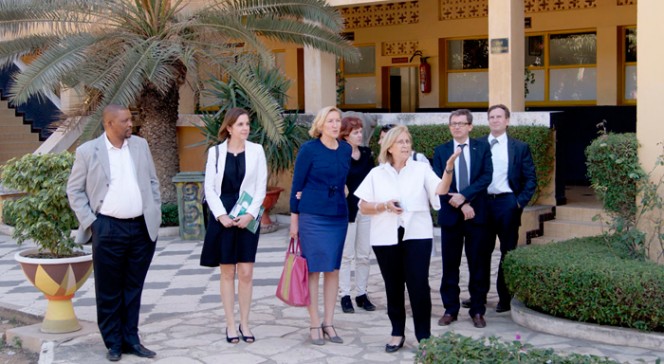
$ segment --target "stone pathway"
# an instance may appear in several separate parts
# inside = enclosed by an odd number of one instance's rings
[[[389,339],[390,325],[385,310],[386,304],[381,276],[374,259],[369,282],[369,297],[379,307],[373,313],[357,309],[355,314],[343,314],[337,304],[334,322],[345,344],[309,345],[308,315],[305,308],[289,307],[274,297],[274,292],[281,272],[288,231],[286,226],[274,233],[261,235],[254,277],[254,296],[251,316],[252,330],[257,339],[255,343],[228,344],[225,340],[225,325],[219,297],[219,269],[200,267],[198,263],[202,243],[198,241],[183,241],[176,237],[161,237],[147,280],[143,296],[140,331],[145,346],[158,352],[156,359],[142,359],[129,355],[122,356],[123,363],[269,363],[413,363],[417,345],[409,316],[406,332],[406,347],[395,354],[384,353],[384,344]],[[451,330],[463,335],[478,337],[495,335],[508,342],[520,336],[521,341],[539,347],[555,349],[559,353],[584,353],[610,357],[621,362],[636,363],[639,358],[648,363],[664,357],[664,348],[659,352],[644,349],[608,345],[539,333],[514,324],[509,313],[497,314],[494,310],[497,299],[494,283],[489,298],[486,329],[474,329],[465,309],[460,312],[459,321],[446,328],[436,326],[443,309],[438,291],[441,275],[441,258],[436,253],[431,262],[430,281],[433,303],[432,327],[434,336]],[[9,236],[0,234],[0,306],[43,316],[47,301],[25,279],[12,257],[19,249]],[[57,341],[45,346],[39,363],[105,363],[105,351],[100,335],[93,329],[69,341]],[[74,305],[78,319],[92,322],[96,320],[93,279],[91,278],[76,295]],[[461,297],[468,297],[466,261],[462,265]],[[499,255],[498,249],[493,256],[493,282]]]

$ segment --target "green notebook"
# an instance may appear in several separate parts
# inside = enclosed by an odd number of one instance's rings
[[[231,219],[235,219],[236,217],[241,216],[247,213],[247,209],[251,204],[253,200],[253,197],[245,191],[243,191],[238,200],[231,210],[228,215]],[[261,218],[265,208],[261,205],[258,215],[247,225],[246,229],[255,234],[258,229],[260,222]]]

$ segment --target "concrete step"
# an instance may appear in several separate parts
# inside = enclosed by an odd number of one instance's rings
[[[580,222],[593,222],[593,218],[599,215],[603,219],[608,219],[608,216],[601,207],[593,208],[595,207],[582,207],[571,205],[565,205],[561,206],[556,206],[556,220],[570,220]],[[597,222],[601,220],[597,220]]]
[[[544,245],[558,242],[568,240],[567,238],[558,237],[546,236],[542,236],[540,237],[532,238],[531,241],[531,245]]]
[[[602,224],[598,222],[583,222],[572,220],[555,219],[553,220],[544,222],[543,237],[557,237],[566,239],[580,237],[599,235],[603,233]]]
[[[25,125],[21,124],[11,125],[0,125],[0,136],[2,136],[6,134],[27,133],[31,133],[31,128],[29,125]]]
[[[0,136],[2,143],[17,142],[39,142],[39,133],[27,133],[23,132],[21,133],[11,133],[3,134]]]

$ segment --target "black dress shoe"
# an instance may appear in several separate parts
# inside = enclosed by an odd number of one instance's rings
[[[130,346],[126,346],[123,351],[125,352],[123,353],[131,354],[139,357],[148,358],[152,358],[156,356],[156,352],[150,350],[145,347],[142,344],[138,343],[140,344],[135,344]]]
[[[474,314],[476,315],[472,316],[473,325],[477,328],[482,328],[486,327],[486,322],[483,315],[481,314]]]
[[[439,319],[438,324],[440,326],[447,326],[451,324],[452,322],[457,320],[457,315],[448,314],[446,313]]]
[[[350,296],[346,295],[341,298],[341,303],[342,311],[345,313],[354,313],[354,310],[352,302]]]
[[[108,351],[106,355],[106,358],[110,361],[115,362],[120,360],[122,355],[122,352],[120,351],[122,350],[110,348],[112,349],[108,349]]]
[[[355,298],[357,305],[367,311],[374,311],[376,308],[376,306],[370,302],[366,294],[362,294],[364,295],[358,296]]]
[[[400,343],[396,345],[386,344],[385,347],[385,351],[388,353],[392,353],[397,351],[403,347],[405,342],[405,336],[402,336]]]
[[[496,312],[499,313],[507,312],[511,310],[511,305],[504,305],[499,302],[496,307]]]
[[[471,301],[470,299],[466,299],[466,300],[461,301],[461,306],[464,308],[470,308],[471,306]]]

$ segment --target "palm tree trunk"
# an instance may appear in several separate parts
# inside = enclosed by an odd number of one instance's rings
[[[144,88],[143,92],[139,100],[139,117],[141,124],[139,134],[147,140],[153,157],[157,174],[159,180],[162,203],[175,203],[177,198],[176,191],[172,179],[179,172],[179,156],[177,146],[177,136],[176,125],[178,118],[179,91],[177,86],[172,87],[165,95],[153,87],[149,86]]]

